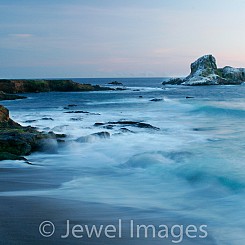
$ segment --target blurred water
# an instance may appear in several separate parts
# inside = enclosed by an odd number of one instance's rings
[[[66,142],[57,149],[59,153],[53,154],[47,153],[35,153],[27,158],[32,162],[37,164],[42,168],[64,170],[59,174],[71,176],[68,181],[65,177],[61,187],[46,190],[30,191],[29,195],[55,196],[73,200],[81,200],[142,209],[147,210],[158,210],[159,215],[163,212],[172,212],[183,217],[187,217],[209,225],[210,229],[218,244],[244,244],[245,210],[245,166],[244,159],[245,145],[244,141],[245,133],[244,119],[245,113],[245,86],[213,86],[201,87],[161,86],[162,79],[158,78],[143,79],[76,79],[77,81],[103,85],[116,80],[123,83],[127,90],[121,91],[88,92],[82,93],[51,93],[27,94],[28,99],[24,100],[2,102],[10,109],[12,118],[24,125],[31,125],[46,131],[52,130],[57,133],[64,133],[68,135]],[[111,128],[95,127],[94,123],[116,122],[121,120],[144,122],[160,129],[141,128],[130,125],[115,125]],[[94,138],[85,142],[76,142],[77,138],[102,131],[110,132],[111,137],[107,139]],[[28,191],[2,192],[1,195],[26,195]],[[6,168],[16,167],[16,163],[6,161],[2,166]],[[71,111],[81,111],[90,113],[65,113]],[[157,102],[149,101],[154,98],[163,99]],[[66,109],[70,104],[77,105]],[[190,99],[185,96],[195,97]]]

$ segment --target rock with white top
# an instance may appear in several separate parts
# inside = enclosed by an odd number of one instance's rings
[[[180,85],[188,85],[192,86],[203,85],[227,85],[231,84],[235,85],[245,83],[245,68],[235,68],[228,66],[222,68],[218,68],[216,63],[216,59],[211,55],[205,55],[200,58],[191,64],[191,71],[190,75],[183,79],[178,78],[174,78],[163,82],[163,85],[167,84]]]

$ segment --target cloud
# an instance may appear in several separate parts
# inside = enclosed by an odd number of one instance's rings
[[[20,33],[16,34],[11,34],[8,36],[19,38],[29,38],[33,37],[33,35],[28,33]]]

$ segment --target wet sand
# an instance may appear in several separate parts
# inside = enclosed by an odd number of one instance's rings
[[[126,208],[117,208],[101,204],[89,203],[84,203],[59,199],[36,197],[0,197],[0,214],[1,226],[0,228],[1,240],[0,244],[8,245],[43,244],[50,244],[54,245],[63,244],[126,244],[177,244],[168,239],[163,239],[150,237],[146,239],[142,232],[140,238],[130,238],[130,221],[132,218],[136,224],[153,224],[157,225],[162,223],[170,225],[179,224],[180,220],[161,217],[157,217],[157,213],[148,213],[141,210],[134,210]],[[114,225],[119,230],[119,225],[118,220],[122,218],[122,234],[120,239],[118,230],[114,233],[116,238],[109,239],[103,234],[97,239],[94,235],[91,239],[86,237],[80,238],[74,238],[71,233],[66,239],[60,238],[67,235],[67,220],[69,218],[70,226],[79,225],[95,225],[99,226]],[[55,233],[50,237],[43,237],[39,231],[39,226],[42,222],[47,220],[52,222],[55,226]],[[211,237],[204,239],[184,239],[181,244],[201,244],[205,245],[207,244],[214,245],[215,243]],[[176,237],[174,240],[178,240]]]
[[[164,239],[158,237],[154,238],[150,230],[148,238],[144,238],[144,232],[142,231],[138,239],[135,232],[130,238],[131,220],[133,220],[134,224],[153,225],[157,228],[161,223],[170,227],[174,225],[181,224],[185,225],[192,224],[201,225],[194,221],[188,220],[166,210],[166,214],[161,210],[146,210],[108,205],[109,204],[91,203],[84,201],[69,200],[65,197],[50,197],[40,194],[34,194],[38,190],[46,190],[58,188],[62,182],[69,180],[74,173],[70,170],[62,171],[62,169],[34,168],[0,168],[0,219],[1,223],[0,228],[0,245],[17,245],[50,244],[54,245],[71,244],[86,244],[90,245],[101,244],[111,244],[126,245],[133,244],[138,245],[159,244],[177,244],[172,242],[178,240],[178,238],[169,237]],[[94,225],[99,228],[103,224],[103,230],[98,239],[95,235],[89,238],[85,235],[81,238],[75,238],[72,234],[71,230],[75,225],[86,226],[90,226]],[[192,245],[196,244],[203,245],[216,245],[210,233],[206,239],[187,239],[185,236],[181,244]],[[55,227],[55,231],[53,235],[49,237],[45,237],[40,234],[39,225],[44,221],[51,221]],[[108,225],[112,225],[117,229],[113,234],[116,236],[112,238],[105,237],[104,228]],[[69,219],[70,233],[67,238],[60,238],[67,233],[67,221]],[[121,220],[121,237],[119,234],[119,220]],[[50,227],[46,227],[46,231],[51,232]]]

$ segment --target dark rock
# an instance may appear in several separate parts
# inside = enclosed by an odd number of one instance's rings
[[[9,115],[9,110],[3,106],[1,104],[0,107],[0,123],[4,123],[9,121],[10,120]]]
[[[119,129],[121,130],[120,131],[124,133],[136,133],[124,127]]]
[[[65,105],[64,109],[68,109],[78,106],[75,104],[70,104],[66,106]]]
[[[24,161],[29,164],[30,164],[26,158],[25,157],[21,157],[7,152],[0,152],[0,161],[5,160],[20,160]]]
[[[58,151],[58,144],[57,139],[50,137],[52,138],[46,138],[39,141],[38,150],[45,153],[52,154],[56,154]]]
[[[105,126],[104,127],[104,128],[109,129],[111,130],[111,128],[112,130],[114,126],[112,125],[107,125]]]
[[[105,131],[100,132],[91,134],[93,136],[99,137],[102,138],[110,138],[110,133]]]
[[[160,129],[149,124],[140,122],[132,121],[128,121],[124,120],[122,121],[112,122],[108,122],[108,124],[117,125],[123,125],[127,126],[125,125],[133,126],[141,128],[146,128],[151,129],[158,130]]]
[[[13,159],[13,155],[18,156],[16,157],[21,157],[25,155],[29,155],[31,152],[39,150],[43,145],[44,140],[49,139],[57,140],[58,136],[53,133],[49,134],[37,131],[35,128],[28,126],[29,127],[24,127],[9,118],[9,113],[8,109],[0,105],[0,152],[2,155],[2,159],[9,159],[9,160]]]
[[[140,128],[145,128],[157,130],[160,130],[160,128],[156,127],[146,123],[139,122],[136,124],[134,125]]]
[[[170,84],[173,85],[179,85],[183,83],[183,80],[180,78],[171,78],[168,80],[161,83],[164,85]]]
[[[13,93],[25,93],[46,92],[54,91],[61,92],[69,92],[90,91],[94,91],[113,90],[112,88],[102,87],[98,85],[84,84],[77,83],[71,80],[36,80],[26,79],[22,80],[18,79],[19,80],[7,79],[0,79],[0,91],[4,91],[3,92],[12,94]]]
[[[20,124],[19,124],[15,122],[11,119],[9,117],[9,110],[3,106],[1,104],[0,106],[0,130],[2,129],[14,127],[15,128],[21,128]]]
[[[214,127],[204,127],[202,128],[193,128],[193,131],[207,131],[216,130],[216,128]]]
[[[2,91],[0,91],[0,101],[3,100],[11,100],[24,99],[27,97],[23,96],[22,96],[10,94],[5,93]]]
[[[23,123],[32,123],[38,121],[36,120],[27,120]]]
[[[84,114],[90,114],[90,112],[84,111],[70,111],[66,112],[63,113],[72,113],[81,114],[79,113]]]
[[[12,132],[9,133],[7,132],[0,134],[0,152],[7,152],[16,155],[27,155],[31,153],[32,147],[35,141],[35,135],[33,134],[24,134],[22,135],[18,133]]]
[[[61,138],[65,138],[68,136],[65,134],[58,134],[51,131],[47,133],[52,136],[50,137],[53,138],[59,138],[57,139]]]
[[[65,143],[66,141],[61,139],[57,139],[57,142],[60,143]]]
[[[122,83],[117,81],[112,81],[114,82],[110,82],[107,84],[114,85],[124,85]]]
[[[98,126],[102,126],[106,123],[96,123],[93,125],[97,127]]]
[[[149,101],[156,102],[163,101],[163,99],[155,98],[153,99],[152,99]]]
[[[70,118],[71,121],[82,121],[84,119],[82,118],[78,117],[80,118]]]
[[[90,135],[79,137],[76,141],[80,143],[91,143],[98,140],[99,139],[106,139],[110,138],[110,133],[105,131],[101,131],[103,132],[94,133]]]
[[[54,119],[52,118],[45,117],[40,120],[45,120],[45,121],[49,120],[54,121]]]
[[[117,87],[116,90],[119,91],[128,90],[125,88],[121,88]]]

